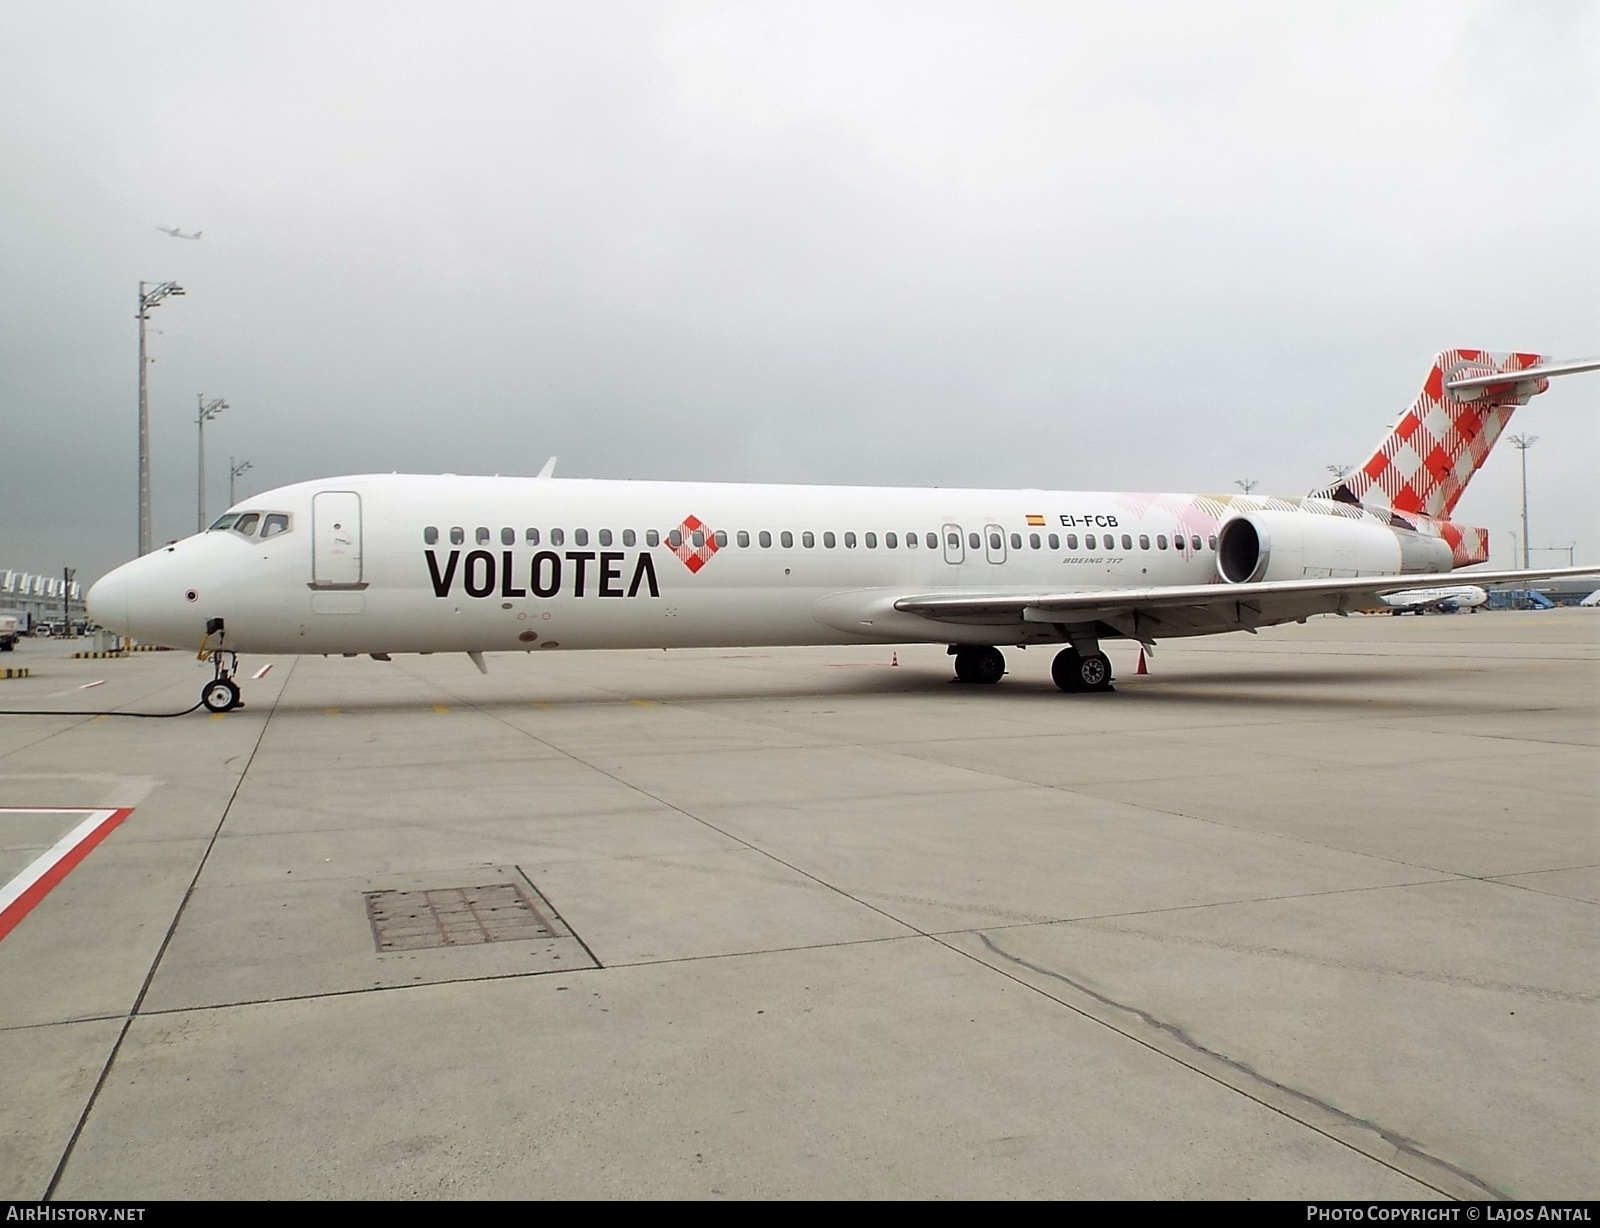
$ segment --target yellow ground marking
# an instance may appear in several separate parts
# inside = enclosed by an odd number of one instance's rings
[[[444,714],[449,712],[449,706],[435,705],[433,710],[437,713]]]
[[[535,708],[546,709],[551,706],[548,702],[536,701],[533,705]]]
[[[329,715],[339,715],[341,711],[339,708],[334,707],[326,708],[326,713]]]
[[[210,719],[215,720],[220,720],[225,718],[225,713],[210,713]]]
[[[631,698],[627,701],[631,704],[638,706],[655,706],[655,701],[651,701],[646,699],[635,698]]]

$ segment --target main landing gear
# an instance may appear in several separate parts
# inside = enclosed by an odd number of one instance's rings
[[[1057,654],[1052,663],[1051,670],[1052,677],[1059,689],[1068,693],[1112,690],[1113,679],[1110,661],[1103,652],[1095,651],[1081,656],[1075,648],[1068,647]]]
[[[202,689],[201,702],[208,711],[215,713],[226,712],[243,706],[240,689],[233,679],[237,669],[237,654],[220,649],[211,652],[215,673],[213,679]]]
[[[953,649],[956,679],[965,683],[993,684],[999,682],[1006,672],[1004,656],[998,648],[986,645],[978,646],[963,646]]]

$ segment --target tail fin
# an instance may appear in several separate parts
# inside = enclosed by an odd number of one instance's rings
[[[1492,354],[1477,350],[1450,350],[1438,355],[1420,394],[1372,456],[1362,466],[1313,495],[1382,510],[1447,518],[1517,407],[1548,387],[1547,374],[1561,374],[1579,364],[1564,364],[1561,369],[1540,370],[1541,356],[1520,353]],[[1526,372],[1526,376],[1498,381],[1488,377]]]

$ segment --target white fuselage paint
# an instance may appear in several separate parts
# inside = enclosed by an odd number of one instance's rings
[[[171,544],[108,574],[89,595],[91,613],[104,626],[146,642],[198,648],[212,619],[224,620],[227,648],[250,653],[370,653],[927,642],[1007,643],[1060,641],[1056,628],[955,627],[893,610],[892,599],[925,590],[1015,593],[1201,584],[1218,581],[1213,541],[1217,520],[1196,510],[1196,496],[1041,491],[825,487],[369,474],[304,483],[264,493],[233,509],[288,514],[291,530],[267,540],[217,528]],[[729,540],[695,572],[670,548],[665,536],[691,515]],[[547,556],[533,574],[539,552],[560,556],[561,584],[548,596],[553,564]],[[646,530],[661,534],[661,545],[646,546]],[[539,545],[528,544],[527,529],[539,530]],[[599,544],[599,530],[612,533],[612,545]],[[492,561],[494,586],[483,592]]]

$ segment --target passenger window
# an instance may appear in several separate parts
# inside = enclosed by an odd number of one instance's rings
[[[749,532],[741,530],[737,534],[737,543],[742,548],[749,548],[751,540]]]
[[[1047,542],[1049,549],[1055,551],[1060,549],[1060,541],[1059,536],[1055,533],[1048,534]]]
[[[897,535],[893,532],[886,532],[884,541],[885,547],[889,549],[897,549]]]
[[[464,529],[458,526],[450,528],[449,536],[451,544],[458,546],[464,544]]]
[[[564,544],[565,538],[564,530],[560,527],[551,529],[549,541],[552,546],[560,547]]]
[[[969,532],[969,548],[977,552],[981,547],[981,539],[979,533],[975,532]]]
[[[424,543],[431,546],[437,544],[438,540],[438,529],[433,526],[429,526],[424,529]]]
[[[1208,540],[1209,548],[1214,551],[1217,549],[1217,538],[1215,535],[1211,535]],[[1196,549],[1199,549],[1197,538]]]
[[[782,531],[780,538],[781,546],[787,549],[793,547],[793,536],[791,531]]]
[[[1141,534],[1139,537],[1139,546],[1141,550],[1150,550],[1150,540],[1148,536]]]
[[[1033,550],[1039,550],[1041,547],[1041,540],[1040,535],[1036,533],[1029,534],[1029,547]]]
[[[997,532],[991,532],[988,534],[989,540],[989,548],[994,551],[998,551],[1002,549],[1003,545],[1001,534]]]
[[[485,527],[480,526],[476,529],[475,536],[476,543],[479,545],[485,545],[489,543],[491,539],[490,531]]]
[[[937,549],[938,543],[937,534],[931,531],[926,534],[926,545],[928,549]],[[949,543],[953,546],[959,546],[959,538],[955,538]]]
[[[846,531],[843,536],[844,548],[851,549],[855,548],[857,544],[856,535],[852,532]]]
[[[660,536],[657,530],[651,529],[646,531],[646,545],[653,548],[659,546],[660,542]]]
[[[919,542],[917,533],[913,532],[908,532],[905,536],[906,547],[909,549],[914,549],[918,548]]]
[[[516,536],[514,530],[508,527],[503,527],[500,534],[502,546],[511,546],[515,544]]]
[[[627,529],[622,532],[622,545],[629,548],[634,547],[637,541],[637,537],[635,531],[631,529]]]
[[[961,546],[960,536],[957,532],[952,531],[947,534],[947,546],[952,550],[959,550]]]
[[[876,534],[872,532],[868,532],[864,534],[864,544],[867,549],[877,549],[877,541]]]
[[[809,549],[815,547],[815,538],[813,532],[809,531],[803,531],[801,538],[803,547]]]
[[[682,544],[684,540],[680,529],[673,529],[667,535],[667,541],[669,546],[674,549],[678,549]]]
[[[825,531],[823,534],[823,543],[825,548],[832,549],[836,547],[837,543],[837,539],[835,533],[831,531]]]
[[[1131,550],[1133,547],[1133,541],[1131,535],[1127,534],[1121,535],[1122,547],[1125,550]]]
[[[1013,550],[1020,550],[1022,546],[1021,534],[1013,533],[1010,536],[1010,545]],[[1035,534],[1035,542],[1038,541]]]
[[[692,544],[696,549],[703,548],[706,543],[706,536],[704,530],[694,530],[691,534],[691,540]]]
[[[1067,534],[1065,540],[1067,549],[1075,551],[1079,548],[1078,537],[1074,534]]]
[[[727,547],[728,541],[728,536],[726,532],[718,530],[712,535],[718,549]]]
[[[1167,537],[1163,534],[1156,535],[1156,545],[1158,550],[1166,550],[1168,547]]]
[[[530,527],[525,530],[525,541],[528,546],[537,546],[540,542],[540,531],[536,528]]]
[[[233,526],[233,530],[245,536],[253,536],[260,521],[260,513],[250,512],[241,515]]]
[[[772,544],[772,537],[770,531],[760,531],[758,537],[759,545],[763,548],[770,548]]]
[[[582,547],[588,545],[588,530],[584,528],[578,528],[574,530],[574,543],[578,546]]]
[[[598,531],[598,544],[602,547],[610,547],[613,543],[613,535],[611,530],[607,529],[602,529]]]
[[[261,534],[262,539],[274,537],[288,531],[290,526],[289,515],[278,513],[280,514],[269,514],[265,517]]]

